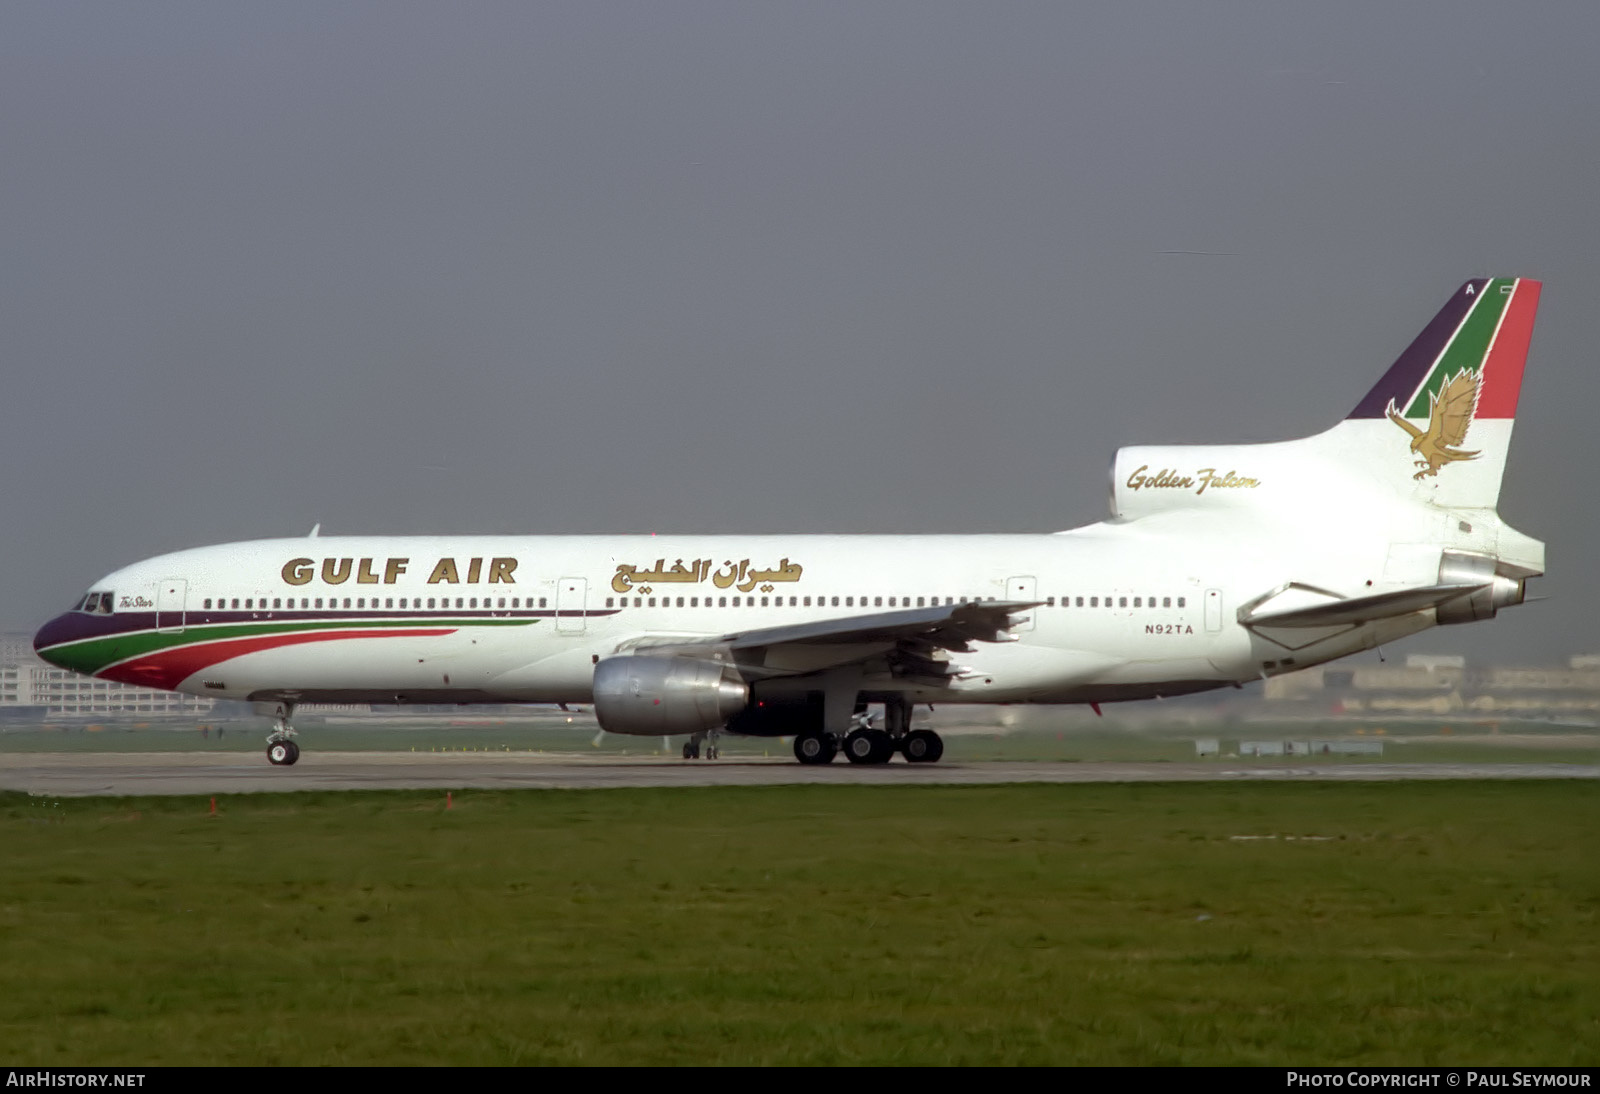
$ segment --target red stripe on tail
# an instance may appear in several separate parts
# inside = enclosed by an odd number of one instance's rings
[[[1475,417],[1482,418],[1514,419],[1542,286],[1538,281],[1523,279],[1517,282],[1516,288],[1493,344],[1490,348],[1482,370],[1482,383]]]

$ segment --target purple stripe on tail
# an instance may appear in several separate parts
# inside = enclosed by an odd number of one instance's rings
[[[1391,399],[1402,404],[1416,391],[1487,284],[1489,279],[1474,279],[1464,283],[1350,414],[1348,418],[1382,418]]]

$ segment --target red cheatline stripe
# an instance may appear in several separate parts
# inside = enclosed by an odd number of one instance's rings
[[[376,638],[410,636],[441,636],[453,633],[456,628],[420,628],[403,630],[382,629],[323,632],[304,632],[257,636],[183,646],[154,653],[112,666],[96,674],[104,678],[146,687],[175,690],[184,679],[212,665],[250,653],[303,643],[358,638]]]
[[[1514,418],[1542,286],[1540,282],[1523,279],[1517,282],[1516,289],[1483,367],[1483,379],[1475,416],[1479,419],[1497,418],[1504,419]]]

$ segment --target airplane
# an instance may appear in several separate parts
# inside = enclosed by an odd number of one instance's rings
[[[1114,457],[1108,520],[1052,534],[799,535],[320,536],[255,540],[173,552],[114,571],[36,633],[35,649],[47,662],[109,680],[271,706],[268,761],[286,767],[300,756],[291,719],[297,704],[584,703],[609,733],[685,737],[684,758],[717,757],[720,733],[790,738],[800,763],[938,762],[945,746],[936,732],[911,725],[916,704],[1099,704],[1196,693],[1294,672],[1438,626],[1482,621],[1524,600],[1527,580],[1544,574],[1544,546],[1498,517],[1497,501],[1542,284],[1533,279],[1475,278],[1462,285],[1348,416],[1319,435],[1269,444],[1123,447]]]

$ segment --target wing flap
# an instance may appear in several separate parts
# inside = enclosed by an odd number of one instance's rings
[[[1008,629],[1013,625],[1012,616],[1038,606],[1043,602],[985,601],[964,604],[908,609],[730,633],[709,641],[737,650],[789,644],[843,644],[870,642],[895,643],[912,639],[951,652],[969,652],[971,641],[996,642],[1015,641]]]
[[[695,656],[714,649],[731,658],[748,677],[804,675],[852,663],[881,665],[898,678],[914,677],[930,684],[946,683],[967,671],[949,660],[950,653],[972,652],[972,642],[1008,643],[1018,639],[1011,631],[1019,616],[1044,602],[985,601],[882,612],[712,635],[647,635],[630,641],[618,649]]]

